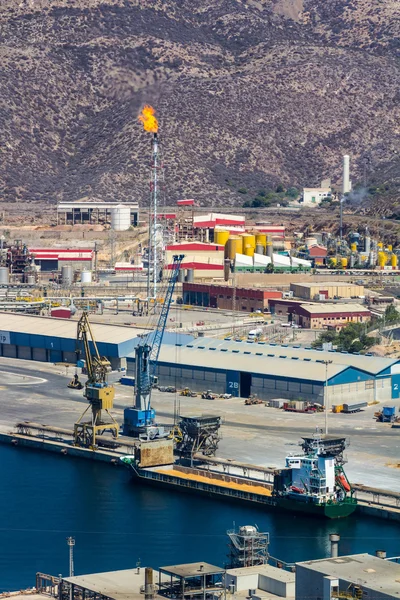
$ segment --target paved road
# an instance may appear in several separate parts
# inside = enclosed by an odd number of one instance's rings
[[[175,402],[179,405],[177,410],[178,414],[218,414],[223,417],[222,438],[218,454],[221,458],[230,458],[269,467],[282,467],[286,456],[300,451],[298,443],[302,435],[311,434],[318,428],[324,428],[324,415],[288,413],[261,405],[245,406],[243,399],[205,401],[200,398],[185,398],[156,391],[153,396],[153,404],[160,421],[169,422],[173,417]],[[10,429],[17,421],[28,420],[71,428],[86,406],[82,391],[67,389],[67,383],[74,373],[74,369],[42,363],[0,358],[0,381],[1,395],[0,429]],[[372,416],[377,407],[371,407],[355,415],[329,414],[329,433],[347,436],[351,442],[346,452],[349,461],[346,470],[352,481],[374,487],[400,491],[400,431],[385,424],[376,423]],[[124,408],[133,404],[133,388],[116,384],[116,398],[114,414],[118,421],[122,422]],[[120,375],[114,374],[113,379],[117,380]]]

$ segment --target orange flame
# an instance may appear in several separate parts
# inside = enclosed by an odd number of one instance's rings
[[[145,105],[138,119],[141,123],[142,121],[145,131],[153,133],[158,133],[158,121],[155,115],[155,111],[153,107],[149,105]]]

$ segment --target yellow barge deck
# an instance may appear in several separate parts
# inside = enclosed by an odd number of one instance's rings
[[[270,497],[272,495],[272,491],[262,483],[258,484],[257,482],[246,483],[238,478],[224,475],[214,474],[215,473],[205,471],[204,474],[199,473],[198,468],[193,472],[188,472],[184,470],[174,468],[170,469],[153,469],[153,471],[161,474],[188,481],[192,481],[207,485],[213,485],[224,488]]]

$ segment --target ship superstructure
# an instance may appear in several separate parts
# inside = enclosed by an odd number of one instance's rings
[[[274,483],[274,495],[283,500],[285,504],[292,502],[308,504],[311,511],[315,508],[334,513],[344,512],[343,517],[355,510],[356,503],[351,486],[343,468],[345,462],[344,451],[348,444],[347,439],[342,437],[316,435],[308,437],[303,437],[301,445],[304,453],[298,455],[286,457],[286,468],[282,470],[276,475]]]

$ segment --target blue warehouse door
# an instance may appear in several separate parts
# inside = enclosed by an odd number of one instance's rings
[[[392,399],[396,399],[400,397],[400,374],[392,374]]]
[[[232,396],[237,397],[240,395],[240,372],[231,371],[227,371],[226,376],[226,393],[232,394]]]

